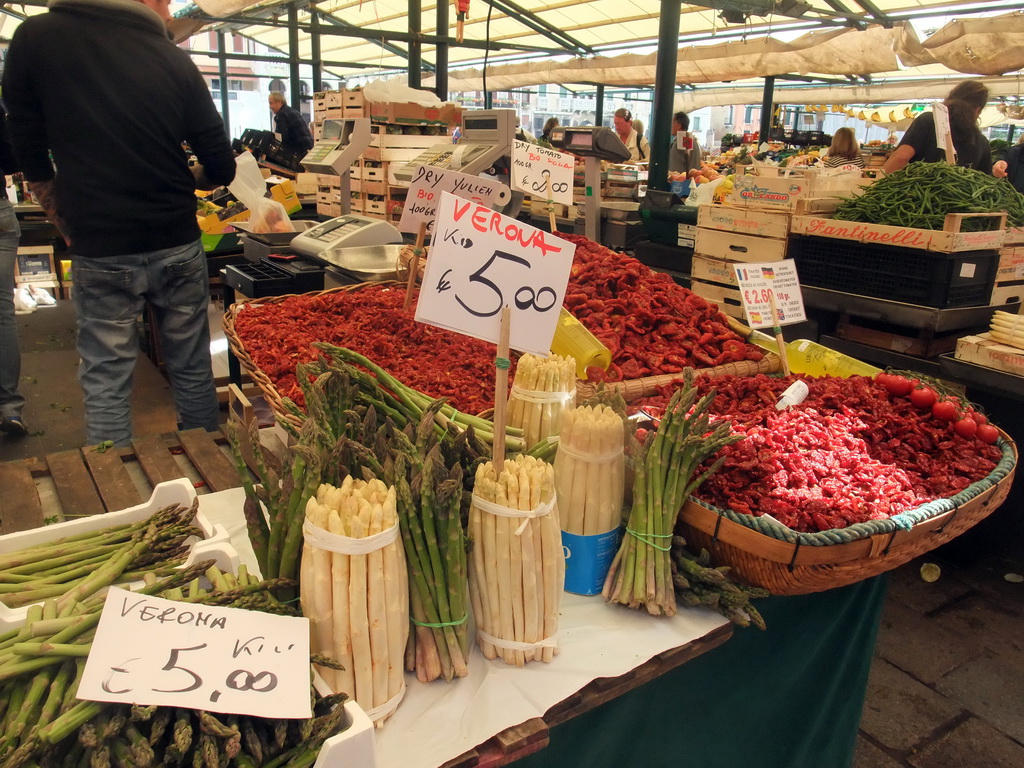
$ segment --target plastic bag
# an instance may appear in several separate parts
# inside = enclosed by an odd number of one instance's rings
[[[689,195],[683,203],[687,206],[709,205],[713,203],[715,190],[725,181],[725,177],[721,177],[715,180],[700,184],[695,187],[691,186],[691,190]]]
[[[287,232],[294,231],[294,227],[286,211],[281,203],[266,196],[266,182],[253,155],[248,152],[244,152],[236,157],[236,173],[234,181],[228,187],[229,191],[244,205],[250,210],[249,224],[253,233]]]

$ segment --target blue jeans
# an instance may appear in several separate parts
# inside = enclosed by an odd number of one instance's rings
[[[0,418],[20,418],[25,399],[18,391],[21,372],[21,363],[14,309],[15,268],[17,249],[20,237],[20,228],[12,206],[0,188]]]
[[[200,241],[153,252],[98,258],[73,258],[73,298],[78,320],[77,348],[81,358],[79,377],[84,396],[87,442],[92,445],[108,440],[119,446],[129,444],[131,437],[130,399],[133,371],[139,351],[137,322],[147,303],[153,308],[155,323],[181,426],[186,429],[198,427],[217,429],[219,409],[212,370],[208,316],[208,276],[205,256]]]

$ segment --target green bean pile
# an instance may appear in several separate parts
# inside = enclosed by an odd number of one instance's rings
[[[997,179],[982,172],[941,162],[934,163],[912,162],[902,169],[876,181],[861,194],[843,202],[833,216],[837,219],[942,231],[946,214],[956,213],[993,213],[1006,211],[1008,215],[1007,226],[1024,226],[1024,197],[1005,179]],[[991,221],[979,219],[964,219],[962,229],[967,232],[991,228]]]

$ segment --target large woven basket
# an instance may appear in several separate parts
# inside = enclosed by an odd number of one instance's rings
[[[744,583],[765,588],[777,595],[805,594],[844,586],[891,570],[945,543],[973,526],[993,512],[1006,498],[1014,477],[1018,456],[1016,444],[1004,432],[999,443],[1003,453],[1001,461],[989,476],[973,484],[952,498],[937,500],[891,518],[856,524],[847,528],[817,533],[798,533],[764,517],[755,517],[713,507],[691,497],[680,512],[679,525],[690,547],[707,549],[716,563],[731,566],[731,575]]]

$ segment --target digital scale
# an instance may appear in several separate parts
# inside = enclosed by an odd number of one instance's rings
[[[342,213],[347,215],[351,209],[351,187],[349,170],[369,145],[371,140],[370,118],[355,118],[342,120],[330,119],[323,121],[320,138],[302,160],[302,165],[306,171],[319,174],[336,175],[340,177],[340,201]]]
[[[457,143],[439,143],[425,150],[413,160],[395,170],[396,179],[405,184],[411,184],[416,165],[423,165],[456,171],[470,175],[476,175],[490,168],[498,161],[510,155],[516,131],[515,111],[508,109],[468,110],[463,116],[461,136]]]
[[[551,143],[555,147],[585,158],[585,188],[591,191],[584,203],[585,237],[596,242],[599,236],[601,175],[600,160],[616,163],[628,161],[630,153],[615,131],[607,126],[558,126],[552,130]]]

